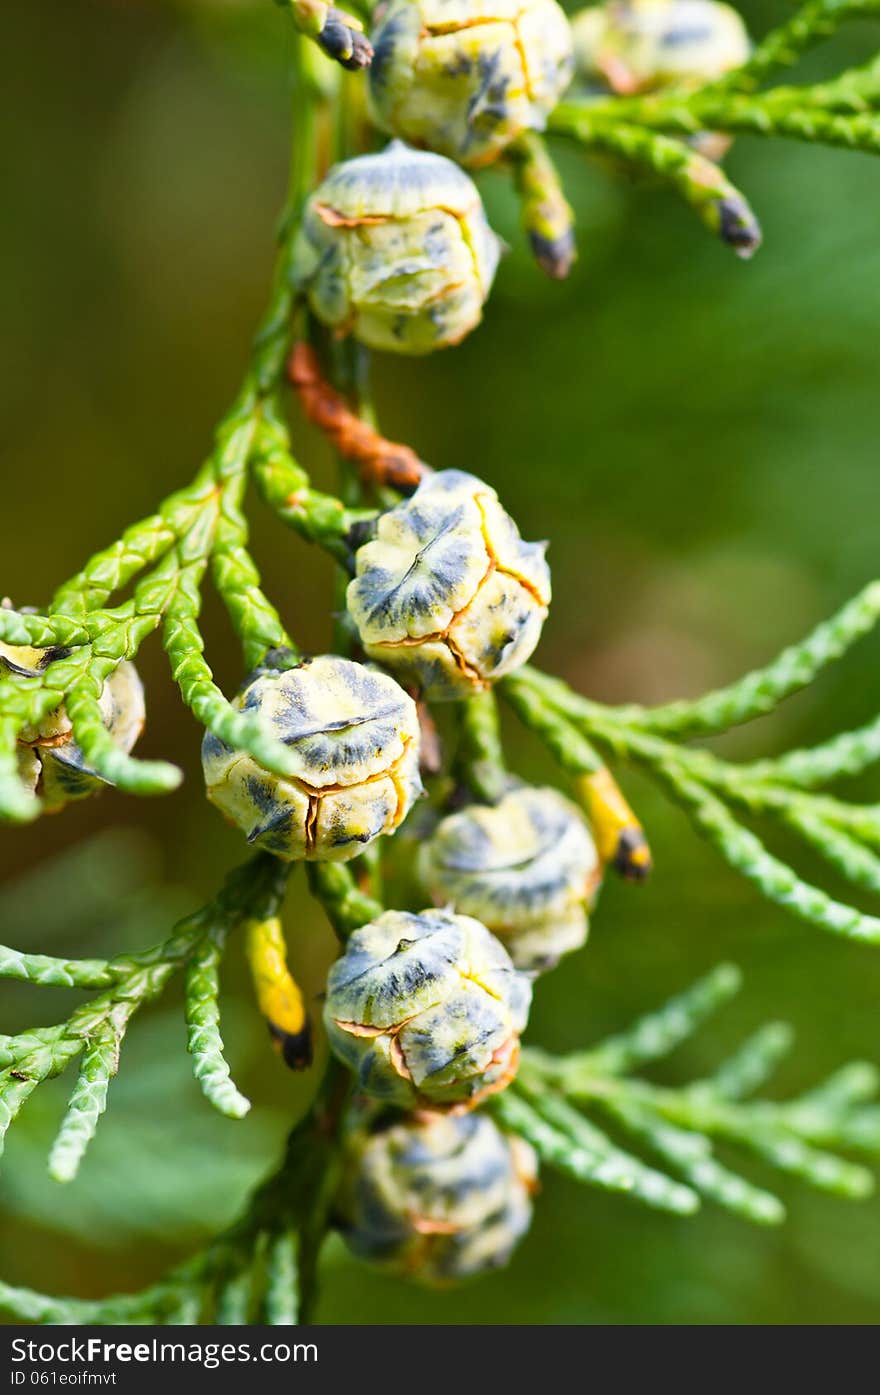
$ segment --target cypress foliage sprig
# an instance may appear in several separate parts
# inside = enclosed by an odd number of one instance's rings
[[[511,1091],[492,1106],[504,1123],[526,1136],[545,1161],[586,1183],[598,1184],[586,1167],[574,1168],[570,1161],[590,1138],[594,1147],[614,1155],[614,1148],[579,1111],[581,1107],[594,1110],[643,1148],[685,1186],[696,1208],[700,1195],[757,1224],[777,1224],[785,1217],[782,1201],[722,1165],[714,1155],[715,1142],[731,1144],[815,1188],[855,1200],[873,1189],[872,1172],[828,1150],[854,1151],[868,1158],[880,1158],[880,1136],[875,1108],[866,1103],[875,1098],[880,1082],[874,1068],[856,1062],[801,1098],[782,1103],[745,1100],[765,1082],[791,1041],[790,1029],[775,1023],[761,1031],[707,1078],[680,1088],[661,1087],[631,1074],[634,1068],[656,1061],[682,1042],[738,989],[741,976],[733,966],[723,965],[625,1032],[589,1050],[558,1058],[530,1048],[524,1052],[521,1071]],[[628,1185],[619,1187],[649,1205],[669,1210],[669,1194],[637,1185],[636,1162]]]
[[[0,1150],[7,1131],[38,1084],[62,1073],[75,1059],[80,1058],[79,1075],[50,1158],[50,1173],[59,1182],[73,1179],[106,1105],[108,1087],[117,1070],[122,1042],[133,1015],[161,994],[171,977],[180,970],[185,972],[188,1040],[195,1076],[211,1104],[227,1116],[240,1119],[250,1106],[232,1085],[219,1030],[219,964],[226,936],[246,919],[275,914],[285,891],[288,869],[267,854],[260,854],[229,876],[215,899],[179,924],[165,941],[139,954],[108,961],[63,961],[40,957],[32,959],[5,951],[0,958],[0,976],[59,986],[102,990],[61,1024],[0,1038]]]
[[[821,786],[865,770],[880,757],[880,724],[877,720],[815,746],[752,762],[728,762],[706,749],[687,744],[689,738],[715,735],[771,712],[787,697],[812,683],[826,667],[842,658],[855,643],[876,627],[880,614],[880,584],[873,582],[798,644],[787,647],[776,659],[729,685],[692,700],[681,700],[648,709],[634,704],[612,707],[581,697],[560,680],[526,667],[503,681],[500,691],[522,722],[539,736],[562,770],[573,776],[605,754],[641,765],[686,810],[694,825],[732,867],[751,882],[770,900],[806,920],[859,943],[880,944],[880,918],[830,896],[769,850],[741,817],[769,819],[798,837],[857,890],[873,894],[880,890],[880,805],[851,803],[821,791]]]
[[[751,258],[761,245],[762,235],[758,220],[744,194],[735,186],[718,165],[681,141],[634,121],[630,124],[618,119],[604,127],[601,123],[578,123],[573,117],[569,128],[592,149],[623,159],[633,170],[657,176],[675,190],[693,210],[707,229],[744,259]],[[561,123],[565,116],[557,116],[557,123]]]
[[[812,1187],[854,1200],[871,1190],[872,1173],[829,1150],[852,1151],[867,1159],[880,1158],[880,1109],[872,1103],[880,1089],[880,1072],[865,1063],[852,1063],[797,1099],[778,1103],[746,1099],[765,1082],[791,1040],[791,1032],[775,1023],[755,1034],[711,1075],[681,1087],[660,1087],[631,1072],[661,1058],[690,1037],[741,985],[739,970],[723,964],[657,1010],[591,1049],[563,1057],[527,1048],[518,1080],[486,1106],[505,1129],[521,1136],[537,1150],[544,1163],[576,1181],[681,1217],[695,1213],[705,1198],[756,1224],[779,1224],[785,1213],[781,1200],[717,1161],[715,1143],[732,1144]],[[153,1323],[261,1321],[285,1326],[309,1320],[314,1299],[317,1256],[331,1220],[338,1178],[340,1133],[345,1127],[348,1085],[342,1068],[330,1065],[310,1113],[293,1130],[280,1166],[257,1190],[237,1222],[189,1260],[143,1291],[92,1302],[58,1299],[0,1283],[0,1310],[21,1321],[113,1324],[145,1321]],[[656,1159],[659,1169],[618,1145],[583,1110],[597,1114]]]
[[[776,72],[792,66],[813,47],[834,34],[847,20],[872,17],[880,14],[880,3],[876,0],[807,0],[797,11],[760,41],[745,64],[711,84],[713,91],[733,90],[748,91],[758,87]]]
[[[761,38],[744,64],[702,84],[666,87],[639,95],[578,95],[577,88],[550,113],[548,131],[578,142],[587,151],[611,156],[636,173],[648,172],[675,190],[695,211],[709,230],[743,257],[750,257],[762,242],[759,223],[746,198],[711,160],[689,147],[688,140],[708,131],[725,137],[743,133],[860,150],[872,154],[880,153],[880,70],[876,56],[866,65],[845,70],[832,80],[801,86],[765,86],[776,74],[794,65],[809,49],[830,36],[848,19],[880,16],[879,0],[806,0],[792,17]]]
[[[532,1101],[524,1089],[499,1096],[492,1106],[492,1112],[505,1129],[527,1140],[536,1150],[543,1161],[578,1182],[612,1192],[629,1194],[646,1205],[678,1215],[692,1214],[698,1209],[699,1201],[693,1191],[643,1163],[614,1145],[609,1138],[559,1098],[538,1096]]]
[[[209,1102],[221,1113],[231,1118],[242,1118],[250,1110],[250,1101],[239,1092],[232,1082],[229,1067],[223,1054],[224,1046],[220,1032],[219,969],[226,932],[213,925],[206,932],[186,967],[186,1000],[187,1046],[193,1062],[193,1073]]]
[[[339,1141],[347,1098],[347,1083],[340,1069],[330,1065],[312,1108],[290,1133],[280,1165],[259,1185],[236,1221],[190,1259],[170,1270],[161,1280],[139,1292],[93,1301],[54,1298],[0,1282],[0,1311],[19,1320],[40,1323],[86,1323],[109,1325],[146,1322],[155,1325],[209,1322],[224,1324],[248,1321],[291,1326],[307,1320],[314,1300],[316,1253],[327,1232],[330,1208],[337,1181]]]
[[[50,643],[49,661],[37,677],[0,673],[0,818],[25,822],[40,814],[40,800],[22,785],[18,769],[18,746],[22,733],[64,705],[85,758],[101,777],[135,794],[161,794],[177,786],[181,772],[164,762],[144,762],[119,752],[104,729],[96,703],[105,682],[122,660],[134,658],[143,640],[160,627],[174,677],[186,703],[209,729],[247,750],[281,773],[290,773],[289,754],[254,720],[243,719],[213,682],[198,624],[203,579],[209,568],[241,642],[246,664],[256,663],[268,647],[292,646],[276,611],[260,589],[258,571],[247,549],[247,526],[241,507],[262,415],[281,378],[290,333],[293,299],[289,274],[298,210],[306,189],[311,166],[295,161],[269,305],[254,341],[250,364],[238,397],[217,428],[214,449],[189,488],[171,495],[151,517],[131,528],[58,589],[45,615],[23,615],[4,605],[0,619],[0,634],[7,642]],[[107,607],[114,594],[134,582],[133,599],[113,608]]]

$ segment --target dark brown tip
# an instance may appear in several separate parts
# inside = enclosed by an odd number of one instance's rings
[[[719,223],[719,234],[723,242],[732,247],[741,258],[748,259],[758,250],[762,241],[762,231],[758,222],[751,210],[744,200],[731,198],[721,199],[718,205]]]
[[[327,20],[319,36],[318,40],[325,53],[347,70],[354,71],[366,68],[371,64],[373,57],[373,48],[366,36],[349,26],[342,12],[334,8],[329,11]]]
[[[307,1018],[303,1027],[298,1033],[289,1033],[270,1022],[268,1025],[271,1038],[283,1061],[291,1070],[304,1070],[312,1064],[313,1054],[310,1023]]]
[[[640,828],[630,827],[621,832],[612,864],[616,872],[626,880],[633,882],[644,882],[652,871],[652,858],[649,846],[644,834]]]
[[[561,280],[567,278],[577,258],[577,250],[573,231],[568,231],[561,236],[553,239],[546,238],[535,232],[530,233],[529,240],[535,260],[541,269],[550,279]]]

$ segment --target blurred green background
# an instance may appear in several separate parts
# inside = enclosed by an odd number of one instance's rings
[[[562,166],[579,218],[581,259],[569,285],[546,284],[523,251],[510,192],[496,174],[482,182],[493,223],[510,244],[484,326],[459,350],[426,362],[377,364],[382,422],[436,464],[472,468],[494,483],[529,537],[550,537],[556,599],[538,659],[598,699],[658,701],[729,679],[800,635],[877,572],[877,351],[880,310],[880,168],[866,156],[740,139],[728,164],[761,213],[767,243],[751,265],[739,264],[668,192],[618,181],[566,150]],[[75,0],[44,6],[6,0],[3,95],[9,132],[0,264],[5,285],[0,392],[4,451],[1,589],[21,602],[42,602],[59,580],[193,473],[237,384],[266,286],[287,158],[288,36],[269,0]],[[532,1230],[508,1271],[457,1293],[428,1294],[365,1272],[331,1245],[320,1319],[347,1322],[672,1323],[869,1323],[880,1317],[880,1204],[852,1205],[782,1184],[790,1222],[765,1233],[707,1207],[694,1221],[665,1218],[548,1176]],[[191,1081],[175,997],[132,1028],[108,1116],[77,1182],[65,1191],[44,1179],[45,1152],[69,1081],[41,1089],[13,1132],[0,1181],[0,1271],[7,1280],[85,1296],[144,1284],[233,1215],[248,1184],[269,1166],[311,1083],[291,1078],[265,1046],[236,951],[225,970],[227,1054],[256,1108],[238,1125],[214,1115]],[[683,816],[634,775],[625,782],[648,827],[658,867],[648,887],[606,886],[589,948],[540,984],[529,1037],[561,1051],[617,1028],[725,957],[746,969],[747,991],[660,1075],[680,1080],[709,1068],[745,1032],[771,1017],[795,1022],[799,1048],[779,1077],[780,1090],[800,1089],[852,1056],[880,1060],[880,952],[840,943],[769,908],[696,839]],[[149,724],[140,752],[179,760],[189,777],[182,794],[149,804],[109,796],[0,838],[1,939],[34,950],[89,955],[148,943],[211,890],[242,849],[201,797],[197,729],[179,704],[156,644],[138,660],[149,690]],[[879,637],[775,716],[726,741],[731,752],[762,754],[867,720],[880,704]],[[306,650],[330,643],[330,568],[254,507],[255,545],[268,590]],[[293,960],[311,995],[317,994],[334,947],[296,879],[287,917]],[[3,986],[0,1021],[5,1032],[68,1012],[67,994]],[[816,74],[870,54],[880,35],[867,27],[850,29],[804,68]],[[228,690],[238,683],[238,656],[215,606],[205,616],[211,662]],[[525,775],[551,775],[536,745],[518,739],[515,755]],[[319,479],[329,479],[324,451],[301,429],[296,438]],[[744,5],[757,32],[787,12],[782,3]],[[876,778],[849,792],[877,798]],[[825,877],[806,855],[799,870]]]

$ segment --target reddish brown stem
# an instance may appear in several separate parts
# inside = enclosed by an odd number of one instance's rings
[[[342,396],[322,375],[317,356],[309,344],[299,342],[294,345],[288,364],[288,378],[297,393],[307,418],[327,435],[340,455],[355,464],[365,484],[388,486],[409,494],[415,489],[430,469],[409,446],[386,439],[372,426],[358,417]]]

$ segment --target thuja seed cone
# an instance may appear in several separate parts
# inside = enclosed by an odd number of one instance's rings
[[[698,86],[711,81],[747,61],[752,47],[744,22],[736,10],[716,0],[611,0],[607,3],[580,11],[572,20],[577,74],[622,95],[650,91],[673,85]]]
[[[350,334],[371,348],[411,355],[423,354],[458,343],[479,323],[498,263],[499,243],[488,223],[479,194],[471,178],[450,160],[394,141],[381,154],[362,156],[335,166],[307,202],[295,251],[295,276],[316,316],[341,336]]]
[[[504,1266],[530,1225],[532,1210],[530,1196],[537,1182],[537,1162],[534,1151],[521,1139],[503,1134],[490,1118],[480,1113],[461,1116],[434,1116],[409,1120],[356,1135],[350,1142],[339,1199],[340,1229],[351,1252],[389,1271],[433,1286],[444,1286]]]
[[[357,550],[355,579],[349,585],[346,602],[366,652],[434,699],[456,698],[478,691],[526,662],[537,646],[552,592],[543,543],[525,543],[491,487],[470,474],[449,469],[428,477],[411,498],[379,518],[376,538]]]
[[[18,737],[18,771],[26,786],[41,796],[44,807],[52,813],[70,801],[86,797],[106,786],[108,782],[89,765],[74,737],[66,707],[63,702],[34,726],[23,728]],[[145,706],[143,686],[134,664],[123,660],[106,679],[98,699],[102,721],[118,748],[127,755],[132,750],[144,726]],[[66,652],[57,648],[37,648],[0,643],[0,668],[27,677],[40,675],[50,663],[64,658]]]
[[[419,725],[415,703],[391,677],[357,663],[334,656],[321,656],[286,670],[263,670],[247,685],[234,703],[241,711],[261,717],[268,730],[287,746],[294,773],[281,777],[265,769],[251,756],[232,748],[209,732],[204,738],[202,756],[208,797],[228,819],[243,830],[249,842],[286,860],[345,861],[357,855],[374,837],[395,831],[421,791],[419,771]]]
[[[422,878],[434,900],[481,921],[504,943],[517,969],[534,972],[550,969],[564,955],[583,946],[588,936],[588,912],[602,880],[597,848],[580,810],[554,789],[525,787],[511,791],[493,806],[474,805],[442,820],[421,853]]]
[[[402,1106],[435,1109],[470,1108],[492,1093],[505,1088],[515,1074],[519,1051],[519,1037],[526,1024],[531,998],[529,979],[517,972],[501,943],[477,920],[433,909],[417,914],[389,911],[354,933],[329,973],[324,1016],[332,1051],[357,1074],[359,1088],[372,1097]]]
[[[566,16],[555,0],[410,0],[390,0],[372,37],[375,52],[368,78],[371,114],[378,125],[390,133],[475,167],[492,161],[524,130],[543,130],[547,117],[570,82],[573,71],[572,35]]]

